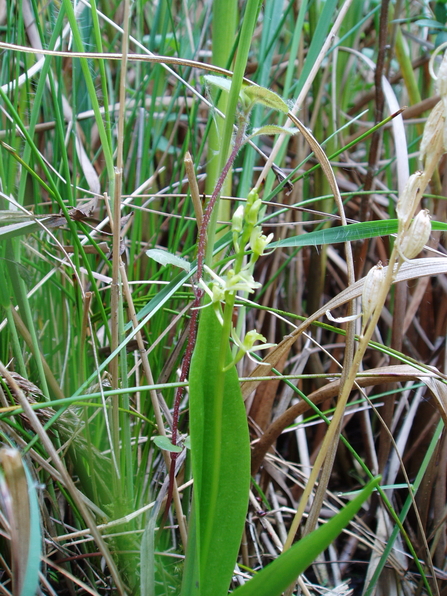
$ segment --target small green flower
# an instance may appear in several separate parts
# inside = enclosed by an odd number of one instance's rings
[[[272,233],[266,236],[262,233],[262,229],[259,225],[253,228],[250,238],[250,247],[253,251],[254,259],[255,260],[264,254],[264,251],[267,245],[270,243],[274,236]]]
[[[252,274],[248,270],[247,268],[243,268],[240,272],[236,274],[234,270],[230,269],[225,279],[225,291],[230,292],[235,292],[240,291],[244,292],[253,293],[257,288],[263,287],[261,283],[255,281]]]
[[[256,281],[246,267],[236,274],[233,269],[229,269],[226,275],[223,277],[218,276],[215,272],[206,265],[204,265],[204,268],[213,279],[212,292],[210,289],[202,280],[200,285],[204,288],[208,295],[212,298],[213,302],[224,299],[225,292],[235,292],[239,291],[251,293],[263,285]],[[213,295],[216,298],[213,300]]]
[[[234,327],[231,332],[231,336],[234,342],[239,348],[234,360],[230,364],[225,367],[224,371],[228,370],[246,355],[257,364],[258,362],[251,356],[250,352],[258,351],[270,348],[276,346],[276,344],[270,343],[266,343],[266,338],[255,330],[252,330],[246,333],[243,342],[238,336]],[[263,345],[254,346],[255,341],[262,341]]]

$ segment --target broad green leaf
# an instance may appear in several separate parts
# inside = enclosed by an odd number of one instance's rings
[[[358,496],[339,512],[336,516],[287,550],[245,584],[232,592],[236,596],[278,596],[290,586],[296,579],[316,558],[322,551],[328,547],[349,523],[380,482],[380,478],[376,478],[367,485]]]
[[[398,225],[397,219],[391,219],[389,220],[371,221],[319,230],[310,233],[292,237],[270,244],[270,248],[284,247],[317,246],[327,244],[334,244],[388,235],[397,233]],[[447,223],[432,221],[432,230],[447,231]]]
[[[153,441],[160,449],[171,452],[179,453],[182,451],[182,447],[175,445],[174,446],[168,437],[159,435],[159,436],[154,436]]]
[[[195,539],[189,542],[187,559],[192,557],[198,570],[198,595],[203,596],[226,596],[240,545],[247,509],[250,478],[250,452],[247,420],[236,368],[232,367],[224,374],[220,356],[220,349],[222,337],[222,327],[212,308],[207,306],[201,313],[196,346],[191,363],[190,378],[190,429],[192,466],[194,481],[194,511],[196,528]],[[197,587],[191,584],[194,573],[187,560],[186,568],[190,570],[186,575],[182,593],[186,596],[196,591]],[[226,345],[225,365],[232,361],[228,341]]]
[[[168,265],[173,265],[182,269],[189,272],[191,268],[191,263],[182,258],[175,255],[171,253],[166,250],[158,249],[151,249],[146,251],[147,256],[163,266]]]

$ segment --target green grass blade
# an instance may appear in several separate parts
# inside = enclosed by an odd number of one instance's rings
[[[348,524],[379,483],[380,478],[376,478],[368,484],[356,498],[352,501],[333,518],[314,532],[304,538],[282,554],[273,562],[256,575],[244,585],[236,589],[233,593],[237,596],[273,596],[280,595],[315,559],[323,550],[329,546]]]
[[[397,219],[384,220],[365,222],[315,231],[310,233],[288,238],[269,245],[271,248],[282,247],[292,247],[315,246],[341,243],[369,238],[384,236],[397,233]],[[447,223],[432,221],[432,230],[447,231]]]

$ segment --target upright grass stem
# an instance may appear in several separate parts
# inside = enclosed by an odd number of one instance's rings
[[[111,348],[114,352],[120,343],[119,322],[119,315],[121,288],[119,271],[120,267],[121,255],[120,247],[121,243],[121,195],[122,191],[124,132],[125,128],[124,115],[126,96],[126,85],[127,63],[129,36],[130,4],[129,0],[124,1],[124,27],[122,41],[122,57],[120,77],[119,99],[118,133],[112,215],[113,221],[112,274],[111,297],[111,327],[112,339]],[[115,454],[115,460],[118,466],[116,470],[118,478],[121,476],[119,451],[120,447],[120,428],[119,405],[120,396],[116,395],[112,400],[112,429],[113,447]],[[119,388],[119,359],[118,354],[111,363],[112,384],[114,388]]]

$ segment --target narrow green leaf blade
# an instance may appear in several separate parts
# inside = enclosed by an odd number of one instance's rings
[[[352,501],[333,518],[314,532],[304,538],[294,545],[242,586],[233,591],[233,595],[238,596],[279,596],[314,561],[318,554],[328,547],[331,543],[349,523],[380,482],[380,477],[370,482],[356,498]]]
[[[271,248],[284,247],[317,246],[327,244],[334,244],[376,237],[389,235],[393,233],[397,233],[397,219],[391,220],[363,222],[356,224],[350,224],[346,226],[339,226],[326,229],[317,230],[310,233],[292,237],[270,244]]]
[[[288,247],[317,246],[327,244],[335,244],[388,235],[397,233],[398,227],[398,219],[391,219],[389,220],[371,221],[324,229],[292,237],[270,244],[268,248]],[[432,221],[432,231],[447,231],[447,224],[443,222]]]

